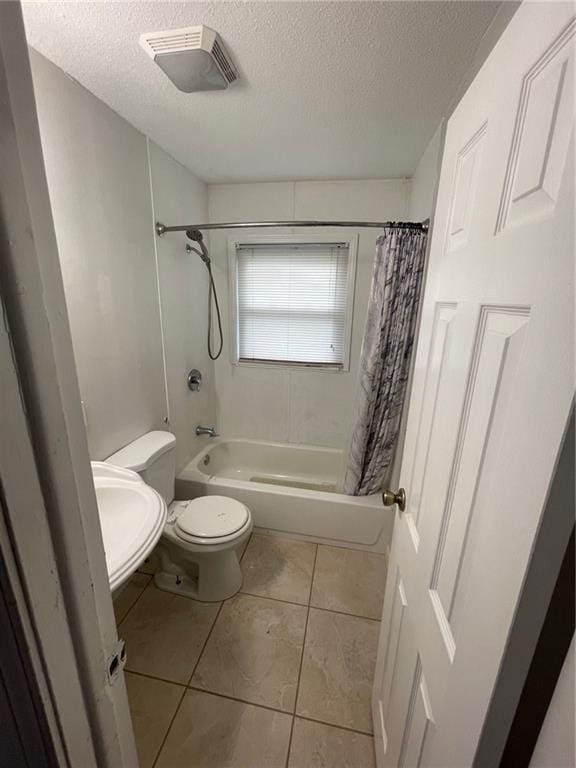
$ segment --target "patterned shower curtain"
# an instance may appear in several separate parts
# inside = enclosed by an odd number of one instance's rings
[[[365,332],[361,355],[355,419],[343,490],[350,495],[367,495],[384,490],[389,481],[400,424],[416,327],[427,241],[427,233],[418,229],[386,227],[383,235],[378,239]]]

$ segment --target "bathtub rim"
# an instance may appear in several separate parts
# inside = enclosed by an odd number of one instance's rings
[[[273,493],[307,499],[312,497],[320,501],[332,502],[336,504],[351,503],[367,507],[383,507],[380,493],[364,496],[351,496],[338,491],[331,492],[307,489],[290,486],[232,478],[218,475],[209,474],[201,468],[201,462],[214,446],[230,443],[247,443],[252,445],[303,450],[316,452],[329,452],[333,454],[340,454],[344,459],[344,453],[342,449],[304,444],[297,444],[238,437],[228,437],[220,435],[214,438],[209,438],[209,442],[204,449],[195,454],[185,466],[177,472],[176,480],[218,484],[230,487],[239,487],[246,490],[251,490],[258,488]]]

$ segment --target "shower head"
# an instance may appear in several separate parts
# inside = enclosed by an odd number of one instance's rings
[[[186,236],[193,241],[199,243],[200,251],[187,244],[186,249],[188,252],[193,251],[199,255],[208,268],[210,267],[211,261],[206,247],[203,241],[203,234],[198,230],[191,229],[186,231]]]
[[[141,46],[163,71],[179,90],[188,93],[202,91],[225,89],[238,78],[236,69],[219,35],[213,30],[205,26],[196,26],[142,34],[139,41]]]

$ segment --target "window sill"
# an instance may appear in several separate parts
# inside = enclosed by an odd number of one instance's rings
[[[339,368],[330,366],[298,364],[263,362],[249,362],[236,360],[232,360],[231,364],[236,367],[243,368],[279,370],[294,372],[304,372],[308,371],[317,373],[321,372],[326,373],[331,375],[336,374],[345,374],[350,372],[349,366],[344,366]]]

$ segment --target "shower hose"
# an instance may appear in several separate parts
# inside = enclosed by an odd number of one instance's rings
[[[217,294],[211,267],[211,261],[206,247],[203,241],[197,237],[190,237],[200,244],[201,251],[189,244],[186,247],[187,252],[193,252],[199,255],[208,270],[209,278],[208,319],[207,348],[210,359],[216,360],[220,357],[223,347],[223,337],[221,317]],[[213,315],[212,308],[213,304],[215,305],[217,318],[218,330],[218,350],[214,353],[212,346],[212,319]]]

